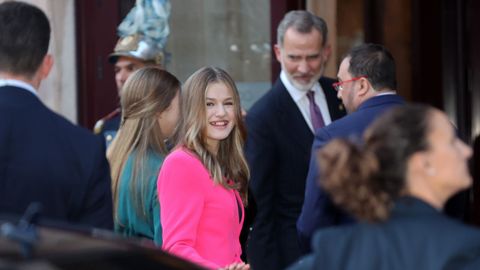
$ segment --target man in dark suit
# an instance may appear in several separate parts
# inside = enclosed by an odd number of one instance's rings
[[[345,117],[321,129],[317,129],[312,149],[312,155],[306,183],[305,198],[301,214],[297,223],[297,228],[302,248],[305,253],[310,252],[310,240],[314,231],[319,228],[349,223],[355,220],[335,206],[328,195],[318,186],[319,174],[315,154],[317,150],[334,138],[350,137],[354,136],[360,137],[368,125],[377,117],[390,108],[404,103],[403,99],[395,93],[396,83],[395,63],[391,54],[383,46],[374,44],[365,44],[352,49],[342,62],[338,72],[339,83],[334,84],[337,92],[349,114]]]
[[[39,202],[43,207],[42,217],[92,227],[113,229],[112,206],[109,165],[105,157],[105,148],[103,140],[84,129],[75,126],[46,107],[40,100],[36,93],[42,80],[47,77],[53,64],[52,56],[47,53],[50,37],[50,26],[46,15],[38,8],[25,3],[8,1],[0,4],[0,214],[21,214],[33,202]]]
[[[257,206],[257,213],[247,246],[247,258],[253,269],[282,269],[297,259],[300,255],[295,223],[300,212],[304,197],[305,183],[314,130],[344,115],[343,109],[332,86],[334,80],[322,77],[325,63],[330,55],[330,47],[327,41],[327,27],[324,20],[306,11],[291,11],[284,17],[278,28],[277,35],[277,43],[274,48],[276,56],[282,67],[280,77],[269,92],[253,105],[246,117],[247,129],[246,155],[251,171],[250,187]]]

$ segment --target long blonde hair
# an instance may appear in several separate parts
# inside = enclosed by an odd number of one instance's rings
[[[247,163],[243,153],[243,147],[245,139],[246,131],[241,112],[240,99],[238,91],[232,78],[223,69],[212,67],[204,67],[197,71],[188,78],[184,85],[184,89],[182,92],[182,112],[177,137],[181,146],[185,147],[197,155],[210,174],[214,182],[228,188],[238,190],[245,205],[247,201],[247,191],[249,175],[249,171]],[[233,95],[234,110],[235,116],[235,125],[228,137],[220,142],[218,151],[215,156],[207,150],[205,133],[206,125],[206,95],[207,87],[214,83],[223,83],[230,89]],[[230,178],[234,183],[226,182]]]
[[[167,110],[180,89],[180,83],[177,78],[168,72],[155,67],[149,66],[140,69],[133,73],[127,80],[122,90],[121,95],[122,118],[119,131],[107,154],[108,159],[110,163],[112,180],[112,188],[115,217],[117,218],[118,197],[120,184],[121,175],[126,162],[131,154],[135,153],[130,185],[132,192],[129,194],[132,196],[135,206],[141,217],[146,217],[146,213],[138,210],[144,209],[145,201],[145,184],[138,182],[148,178],[146,175],[138,175],[145,173],[140,169],[146,160],[147,154],[150,150],[157,154],[166,155],[168,151],[164,141],[167,139],[162,132],[160,125],[158,123],[157,114]],[[142,187],[140,191],[138,187]]]

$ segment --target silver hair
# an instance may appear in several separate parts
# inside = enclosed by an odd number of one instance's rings
[[[282,20],[279,25],[277,29],[277,44],[282,48],[285,34],[288,29],[292,27],[297,31],[301,33],[310,33],[313,27],[320,32],[322,36],[322,46],[326,45],[328,30],[327,25],[325,21],[321,18],[315,15],[310,12],[303,10],[295,10],[287,13]]]

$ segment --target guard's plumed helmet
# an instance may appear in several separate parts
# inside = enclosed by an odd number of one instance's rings
[[[119,39],[115,47],[114,52],[109,55],[109,62],[114,63],[117,61],[118,57],[123,56],[135,58],[145,62],[150,62],[154,64],[161,65],[163,66],[164,56],[164,52],[157,47],[158,46],[153,46],[143,39],[143,36],[139,34],[134,34],[123,37]]]
[[[137,0],[136,4],[133,8],[127,15],[118,28],[118,33],[120,37],[116,45],[113,53],[109,55],[109,61],[114,64],[120,56],[132,57],[144,61],[164,66],[165,58],[165,48],[169,33],[169,28],[168,21],[170,14],[171,6],[169,0]]]

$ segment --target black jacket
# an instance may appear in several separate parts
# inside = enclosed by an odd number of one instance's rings
[[[105,148],[103,139],[92,134],[87,130],[74,125],[49,109],[32,93],[24,89],[10,86],[0,87],[0,214],[22,214],[31,202],[40,202],[43,207],[43,217],[79,224],[86,225],[90,227],[113,228],[112,207],[109,166],[105,156]]]
[[[466,265],[472,266],[480,257],[480,230],[460,223],[456,220],[451,219],[421,200],[411,197],[404,197],[397,201],[390,218],[385,223],[371,224],[362,223],[355,225],[335,227],[318,230],[312,242],[314,253],[301,259],[299,263],[292,266],[289,270],[309,269],[362,270],[399,270],[420,269],[424,270],[461,269]]]
[[[257,213],[247,248],[247,256],[253,269],[282,269],[297,259],[300,255],[297,236],[296,223],[302,207],[305,191],[305,180],[307,175],[311,148],[313,140],[313,133],[307,124],[302,114],[279,78],[271,90],[258,100],[248,112],[246,120],[247,127],[246,156],[251,172],[250,187],[257,206]],[[321,78],[320,83],[324,91],[332,121],[343,116],[345,112],[332,86],[334,80],[326,78]]]

